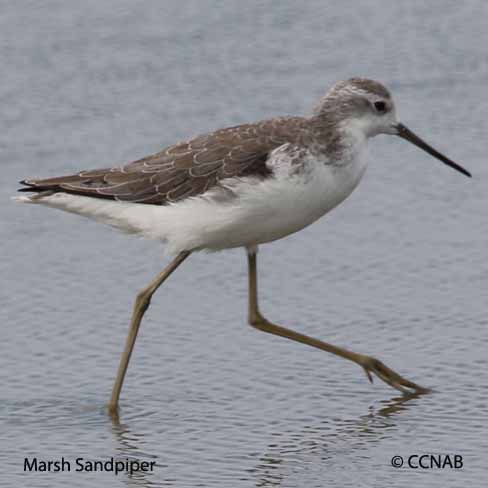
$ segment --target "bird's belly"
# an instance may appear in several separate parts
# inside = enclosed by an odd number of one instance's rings
[[[235,189],[240,196],[234,203],[211,210],[208,214],[214,220],[207,225],[200,221],[199,228],[206,227],[210,232],[202,234],[202,243],[197,247],[211,250],[260,244],[276,240],[296,232],[311,224],[343,201],[355,188],[363,175],[365,167],[361,164],[348,169],[323,166],[312,174],[300,177],[270,179],[257,182],[244,183]]]
[[[351,164],[346,168],[321,165],[307,175],[275,177],[262,180],[251,178],[236,179],[232,189],[236,197],[226,200],[205,196],[190,198],[172,205],[159,206],[107,200],[63,193],[59,193],[43,198],[38,202],[57,208],[89,217],[108,224],[126,232],[135,233],[165,242],[170,253],[203,249],[214,250],[261,244],[279,239],[298,231],[309,225],[343,201],[356,187],[364,172],[366,166],[359,164]]]

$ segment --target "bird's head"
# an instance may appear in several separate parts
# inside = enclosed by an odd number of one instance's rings
[[[416,135],[397,119],[394,102],[388,89],[378,82],[373,80],[362,78],[352,78],[345,81],[340,81],[321,99],[314,112],[315,117],[325,119],[341,130],[351,132],[367,138],[382,134],[396,135],[410,142],[451,167],[468,176],[472,176],[469,172],[437,151]]]

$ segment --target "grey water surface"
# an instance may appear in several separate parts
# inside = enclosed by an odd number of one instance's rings
[[[12,487],[304,487],[486,487],[488,456],[488,329],[487,306],[488,264],[488,138],[488,3],[484,1],[241,2],[191,1],[0,1],[0,331],[0,485]],[[358,366],[317,350],[258,332],[246,324],[246,261],[242,250],[192,256],[156,294],[144,321],[122,395],[119,421],[112,421],[104,411],[126,334],[134,295],[160,271],[168,260],[159,244],[129,237],[80,217],[37,206],[18,205],[10,201],[20,178],[57,175],[125,163],[197,133],[281,114],[305,114],[335,81],[355,75],[376,78],[392,88],[401,120],[474,174],[471,181],[398,138],[381,136],[370,142],[368,173],[351,198],[325,218],[296,235],[261,248],[259,262],[262,309],[270,319],[328,341],[375,356],[410,379],[435,390],[429,395],[406,399],[378,380],[371,386]],[[88,460],[126,459],[156,461],[153,472],[129,474],[73,472],[78,457]],[[409,455],[462,455],[463,468],[408,468]],[[73,464],[71,472],[23,473],[25,457],[48,461],[64,458]],[[390,466],[393,455],[404,456],[404,468]]]

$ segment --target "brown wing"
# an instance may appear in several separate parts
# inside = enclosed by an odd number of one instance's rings
[[[300,137],[305,119],[298,118],[279,118],[252,124],[247,124],[219,130],[169,147],[158,153],[117,168],[83,171],[74,175],[38,180],[26,180],[21,183],[28,186],[19,191],[43,191],[50,190],[124,201],[152,204],[163,204],[202,194],[226,178],[250,175],[263,176],[271,175],[271,170],[265,165],[270,151],[287,142],[296,142]]]

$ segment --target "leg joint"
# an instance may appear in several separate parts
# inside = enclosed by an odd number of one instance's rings
[[[145,309],[149,306],[151,299],[152,294],[150,293],[145,289],[144,289],[137,294],[135,302],[136,307],[140,307]]]
[[[266,319],[263,317],[258,313],[250,313],[248,317],[248,323],[253,327],[260,330],[264,330],[267,323]]]

